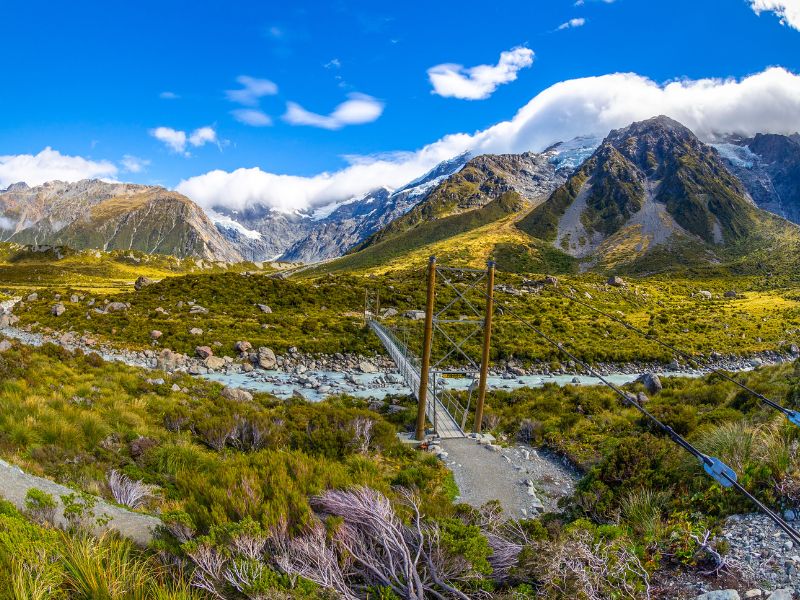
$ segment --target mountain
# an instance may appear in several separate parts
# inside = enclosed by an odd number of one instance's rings
[[[380,187],[362,196],[344,199],[319,209],[289,213],[274,210],[261,205],[252,206],[242,211],[233,211],[222,206],[214,206],[209,213],[221,233],[249,260],[272,260],[278,258],[285,261],[316,262],[340,256],[389,223],[409,210],[439,182],[461,169],[468,159],[468,152],[439,164],[426,174],[397,190]]]
[[[718,250],[729,248],[757,234],[767,225],[773,226],[765,212],[758,210],[742,184],[726,167],[717,151],[699,140],[688,128],[667,117],[661,116],[612,131],[595,152],[550,198],[519,223],[521,229],[535,237],[551,241],[555,247],[585,261],[585,267],[597,261],[629,261],[657,249],[673,252],[676,261],[681,254],[714,261]]]
[[[713,145],[720,153],[729,169],[740,179],[755,202],[762,208],[797,223],[800,223],[800,133],[789,136],[774,134],[758,134],[752,138],[739,138],[733,137]]]
[[[0,240],[27,244],[68,246],[76,249],[95,248],[104,250],[131,249],[144,252],[231,262],[243,260],[241,254],[220,233],[201,208],[186,197],[160,187],[86,180],[73,183],[54,181],[35,187],[29,187],[23,183],[13,185],[0,193]]]
[[[357,249],[363,249],[414,229],[425,223],[483,208],[508,193],[514,192],[521,201],[518,209],[535,206],[544,201],[550,193],[566,180],[572,168],[560,165],[559,160],[566,151],[574,152],[575,147],[556,144],[543,153],[526,152],[521,154],[481,155],[469,160],[460,171],[444,179],[409,211],[369,237]]]

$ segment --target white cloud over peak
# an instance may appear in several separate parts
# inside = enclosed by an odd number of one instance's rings
[[[200,127],[190,133],[180,130],[176,130],[169,127],[161,126],[150,130],[150,135],[165,144],[171,151],[188,156],[187,146],[200,147],[208,143],[218,143],[217,134],[213,127],[209,126]]]
[[[586,23],[586,18],[573,18],[568,21],[561,24],[557,29],[562,30],[581,27]]]
[[[258,109],[247,109],[243,108],[231,111],[231,113],[236,120],[244,124],[256,127],[260,127],[272,125],[273,122],[271,117]]]
[[[47,146],[36,155],[26,154],[0,156],[0,188],[5,188],[14,183],[24,182],[30,186],[36,186],[49,181],[58,180],[71,182],[89,178],[114,179],[119,169],[112,163],[108,161],[95,161],[78,156],[65,155]]]
[[[779,17],[781,24],[790,26],[800,32],[800,0],[748,0],[754,12],[759,15],[763,12],[773,12]]]
[[[278,86],[273,82],[266,79],[260,79],[245,75],[237,77],[236,81],[243,87],[239,89],[225,91],[227,99],[233,102],[247,106],[257,106],[260,99],[265,96],[278,94]]]
[[[414,152],[393,153],[351,160],[349,166],[337,171],[306,177],[268,173],[259,168],[239,169],[232,172],[217,170],[182,181],[176,188],[204,206],[225,205],[235,209],[258,204],[284,211],[311,209],[360,195],[380,186],[398,187],[419,176],[440,162],[468,150],[475,154],[540,151],[555,142],[569,140],[580,135],[604,136],[612,129],[664,113],[683,123],[704,139],[710,139],[717,133],[736,133],[753,136],[756,132],[793,133],[800,121],[800,77],[782,68],[771,68],[740,80],[729,79],[680,80],[661,84],[634,73],[619,73],[564,81],[547,88],[533,98],[509,120],[471,134],[451,134]]]
[[[510,50],[502,52],[496,65],[479,65],[474,67],[466,68],[462,65],[449,63],[437,65],[428,69],[427,73],[433,88],[432,93],[445,97],[453,97],[461,99],[475,100],[486,99],[496,90],[498,86],[516,80],[518,71],[531,66],[534,58],[534,52],[528,48],[522,47],[517,47]]]
[[[285,121],[293,125],[304,125],[333,130],[338,130],[345,126],[363,124],[375,121],[382,115],[384,108],[384,103],[369,95],[357,93],[350,93],[347,101],[340,103],[330,115],[323,115],[311,112],[294,102],[288,102],[286,112],[283,117]]]

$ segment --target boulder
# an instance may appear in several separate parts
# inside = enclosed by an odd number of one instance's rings
[[[386,308],[381,311],[381,316],[384,318],[389,318],[397,316],[399,314],[397,310],[394,308],[389,307],[391,308]]]
[[[204,359],[209,358],[207,357],[213,356],[213,350],[208,346],[199,346],[195,348],[195,353],[199,358]]]
[[[203,330],[200,328],[193,328],[189,330],[189,333],[192,335],[201,335],[203,334]]]
[[[793,600],[794,596],[793,590],[789,588],[782,588],[774,591],[766,600]]]
[[[70,296],[70,302],[73,303],[78,303],[80,300],[78,296],[74,294]]]
[[[363,361],[358,364],[358,369],[363,373],[375,373],[379,372],[378,367],[371,362],[367,361]]]
[[[12,348],[12,345],[10,341],[4,339],[4,340],[0,341],[0,353],[4,353]]]
[[[274,369],[277,363],[277,359],[273,350],[267,347],[259,347],[257,355],[257,362],[259,367],[266,370]]]
[[[734,299],[732,298],[737,298],[738,296],[737,292],[730,290],[732,291],[727,291],[724,293],[724,297]]]
[[[713,296],[711,292],[707,290],[701,290],[697,292],[697,296],[698,296],[704,299],[712,299]]]
[[[129,307],[129,305],[125,303],[121,302],[112,302],[105,306],[105,313],[126,311]]]
[[[253,398],[252,394],[244,390],[228,386],[222,390],[221,395],[225,398],[236,401],[251,401]]]
[[[659,377],[654,373],[646,373],[637,378],[636,382],[641,383],[649,394],[654,395],[662,391],[663,387]]]
[[[205,366],[210,370],[219,370],[225,367],[226,363],[223,357],[212,356],[208,356],[204,362]]]
[[[241,353],[245,353],[249,352],[252,348],[252,343],[245,341],[237,341],[235,344],[235,349]]]
[[[694,600],[740,600],[739,592],[733,589],[728,590],[719,590],[706,593],[699,596]]]
[[[189,311],[189,314],[194,314],[192,315],[201,314],[208,314],[209,310],[206,308],[199,305],[193,305]]]
[[[169,349],[163,349],[156,359],[156,367],[161,370],[169,372],[176,370],[179,367],[185,365],[186,357],[182,354],[176,353]]]
[[[257,306],[262,312],[266,314],[270,314],[272,313],[272,309],[267,305],[263,304],[257,304]]]
[[[161,331],[157,330],[151,330],[150,335],[151,339],[156,340],[158,340],[163,334]]]
[[[550,285],[554,287],[558,287],[558,280],[556,277],[548,275],[543,280],[546,285]]]
[[[607,284],[616,287],[621,287],[625,286],[625,282],[621,277],[617,276],[612,276],[608,279]]]
[[[150,278],[143,276],[139,276],[134,283],[134,287],[136,291],[138,291],[156,282]]]
[[[51,307],[51,314],[57,317],[63,315],[66,310],[64,304],[59,302]]]
[[[38,300],[38,293],[34,292],[27,296],[27,301],[32,302]]]
[[[410,310],[403,313],[403,316],[409,319],[414,320],[424,320],[426,315],[425,311],[419,310]]]

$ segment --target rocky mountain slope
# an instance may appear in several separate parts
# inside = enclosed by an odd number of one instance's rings
[[[159,187],[128,184],[108,183],[97,180],[84,180],[73,183],[55,181],[31,188],[24,184],[14,184],[0,194],[0,239],[24,244],[61,245],[78,249],[95,248],[104,250],[131,249],[144,252],[231,262],[242,260],[242,256],[231,243],[224,238],[200,207],[184,196]]]
[[[757,234],[767,225],[780,227],[754,205],[743,185],[726,167],[717,151],[702,142],[688,129],[676,121],[662,116],[611,132],[594,154],[544,203],[518,224],[521,229],[535,237],[551,241],[555,247],[588,262],[616,257],[627,262],[656,249],[679,252],[699,253],[709,260],[714,260],[717,250],[729,248]]]
[[[762,208],[797,223],[800,223],[800,133],[789,136],[774,134],[758,134],[752,138],[730,138],[713,146],[721,153],[727,167],[740,179],[755,202]]]

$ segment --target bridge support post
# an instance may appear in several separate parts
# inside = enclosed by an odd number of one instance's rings
[[[473,430],[476,434],[481,432],[484,407],[488,378],[493,308],[493,299],[495,268],[495,263],[490,260],[487,266],[487,287],[483,339],[482,358],[481,362],[478,395],[476,406],[474,427]]]
[[[436,259],[434,255],[429,258],[427,285],[427,297],[423,344],[421,362],[420,381],[418,397],[418,409],[416,425],[416,439],[421,442],[425,436],[426,406],[430,365],[435,297],[436,267]]]

